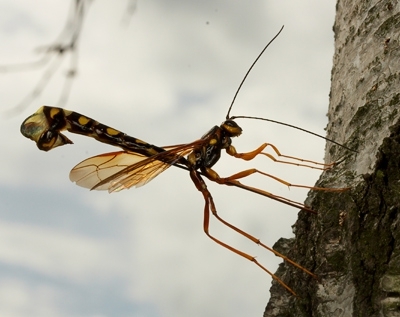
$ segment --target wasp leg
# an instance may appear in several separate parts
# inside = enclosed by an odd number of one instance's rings
[[[259,147],[251,152],[243,153],[237,153],[235,147],[231,145],[225,150],[229,155],[245,160],[250,160],[254,159],[258,155],[264,155],[276,162],[293,165],[306,167],[323,170],[327,170],[333,167],[336,163],[336,162],[328,164],[321,163],[313,161],[291,156],[281,154],[277,147],[272,144],[268,143],[264,143]],[[297,163],[284,160],[280,160],[276,158],[272,155],[268,153],[262,152],[267,146],[271,147],[278,157],[299,161],[316,165],[318,166],[314,166],[307,164]]]
[[[316,190],[334,192],[340,192],[348,190],[350,188],[330,188],[310,186],[295,184],[290,183],[284,180],[270,174],[266,173],[254,168],[246,170],[245,170],[224,178],[220,178],[217,174],[217,177],[214,176],[217,183],[224,184],[228,182],[249,176],[253,174],[258,173],[273,179],[289,187],[293,187],[304,188],[314,190]],[[216,174],[215,172],[207,171],[207,175],[214,174],[212,175]]]
[[[208,190],[204,181],[196,170],[191,170],[190,175],[196,187],[203,195],[205,201],[203,229],[207,236],[220,245],[237,254],[253,262],[267,273],[274,279],[291,293],[296,296],[297,296],[295,292],[280,279],[257,261],[255,257],[241,251],[223,242],[212,236],[209,232],[209,219],[210,211],[220,222],[252,241],[257,244],[260,245],[292,265],[298,268],[316,279],[317,276],[287,257],[269,247],[253,236],[229,223],[220,217],[217,213],[216,207],[211,194]]]
[[[313,210],[309,207],[299,202],[294,201],[284,197],[276,195],[258,188],[253,187],[245,185],[239,182],[235,177],[236,174],[230,177],[225,178],[221,178],[213,169],[209,168],[203,168],[202,171],[207,178],[219,184],[238,187],[266,197],[280,202],[293,207],[298,208],[311,213],[317,214],[317,212]],[[238,178],[245,177],[249,175],[244,175]]]

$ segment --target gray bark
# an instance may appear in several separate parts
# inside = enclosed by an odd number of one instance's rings
[[[327,137],[335,140],[357,151],[353,153],[329,142],[326,147],[326,162],[343,161],[338,165],[322,174],[316,185],[327,187],[351,187],[343,193],[310,192],[306,203],[319,213],[314,215],[301,212],[294,227],[295,239],[281,239],[274,247],[318,275],[318,281],[285,263],[281,264],[276,274],[284,280],[300,297],[296,298],[275,282],[271,288],[271,297],[263,316],[347,316],[400,316],[400,45],[400,4],[396,1],[338,0],[334,29],[335,39],[335,54],[333,60],[332,79],[328,117]]]

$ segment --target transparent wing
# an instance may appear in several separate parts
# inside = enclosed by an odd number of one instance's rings
[[[70,173],[70,180],[79,186],[91,189],[104,180],[107,179],[130,166],[149,158],[143,155],[121,151],[119,152],[107,153],[92,157],[85,160],[80,163],[73,168]],[[108,190],[110,183],[106,183],[95,188],[98,190]]]
[[[189,144],[172,147],[168,147],[167,151],[159,153],[150,157],[135,153],[122,151],[103,154],[86,159],[74,167],[70,173],[70,180],[79,186],[91,189],[102,190],[106,190],[112,192],[130,188],[134,186],[138,187],[146,184],[173,164],[177,162],[187,154],[192,151],[195,146],[201,143],[199,140]]]

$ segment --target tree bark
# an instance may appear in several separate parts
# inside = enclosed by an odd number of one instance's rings
[[[318,281],[286,263],[282,263],[276,273],[298,294],[297,299],[278,284],[274,282],[271,288],[271,297],[263,316],[319,316],[323,317],[338,316],[385,316],[389,317],[400,316],[400,110],[400,5],[397,1],[339,0],[336,9],[336,18],[334,27],[335,41],[327,132],[327,137],[358,151],[354,153],[331,143],[326,143],[326,162],[339,161],[338,165],[322,174],[316,185],[326,187],[351,187],[347,191],[340,193],[311,191],[305,203],[318,212],[317,216],[301,211],[294,227],[296,238],[279,240],[274,247],[317,275]]]

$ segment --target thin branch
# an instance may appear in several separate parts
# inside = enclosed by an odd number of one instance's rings
[[[137,9],[137,0],[128,0],[127,9],[126,7],[125,13],[121,20],[122,25],[127,26],[129,25],[131,18]]]
[[[60,103],[65,104],[72,88],[72,82],[78,70],[78,43],[81,33],[84,19],[86,15],[88,6],[93,1],[89,0],[72,0],[71,8],[65,26],[53,44],[37,48],[36,51],[44,55],[37,61],[12,65],[0,65],[0,72],[25,71],[44,67],[43,74],[31,92],[29,93],[14,107],[5,112],[6,116],[18,114],[28,107],[36,98],[40,96],[49,83],[51,79],[57,71],[67,55],[70,57],[70,66],[66,74],[64,83],[60,97]]]

